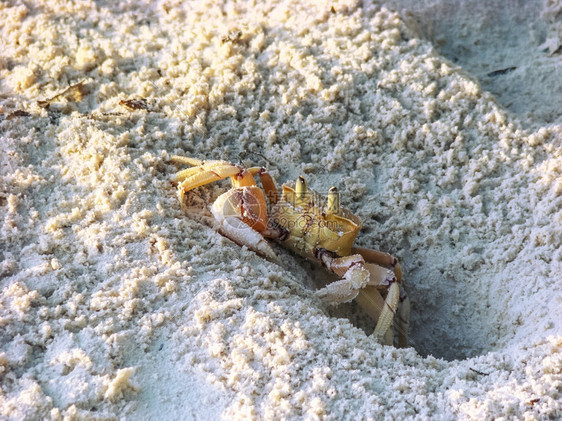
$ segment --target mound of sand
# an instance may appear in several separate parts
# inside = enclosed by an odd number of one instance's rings
[[[562,131],[559,110],[542,108],[536,118],[517,102],[500,104],[473,76],[442,56],[424,36],[442,47],[422,22],[432,8],[399,14],[371,3],[301,1],[160,3],[48,2],[3,3],[0,7],[2,50],[0,61],[0,223],[0,415],[15,419],[109,419],[113,417],[185,419],[247,418],[268,419],[497,418],[555,418],[562,413]],[[342,191],[342,204],[362,218],[364,227],[356,244],[393,253],[401,260],[412,305],[411,348],[399,349],[377,345],[367,333],[354,305],[326,308],[313,294],[314,279],[324,277],[322,270],[274,245],[282,264],[276,265],[225,239],[212,228],[208,205],[229,186],[223,181],[189,193],[183,210],[168,177],[178,169],[169,163],[171,153],[268,167],[279,183],[304,173],[313,189],[326,192],[333,184]],[[544,19],[546,35],[532,44],[548,67],[561,62],[555,29],[556,3],[550,2]],[[557,85],[532,100],[557,104]],[[489,79],[520,76],[515,70],[489,75]],[[489,73],[506,68],[503,63],[480,67]],[[460,46],[447,38],[444,46]]]

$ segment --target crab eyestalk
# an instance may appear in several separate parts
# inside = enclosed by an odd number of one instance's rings
[[[297,180],[295,185],[296,203],[297,205],[306,204],[307,200],[308,189],[307,186],[306,182],[303,176],[299,176]]]
[[[340,197],[338,189],[336,187],[332,187],[329,189],[326,209],[326,213],[329,214],[337,213],[339,211],[340,203]]]

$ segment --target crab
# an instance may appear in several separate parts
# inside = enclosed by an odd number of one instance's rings
[[[402,272],[397,259],[388,253],[352,246],[362,226],[361,220],[350,211],[340,206],[340,195],[336,187],[332,187],[326,197],[309,188],[304,177],[300,176],[295,182],[284,184],[280,193],[269,172],[263,167],[245,168],[227,161],[217,160],[204,161],[195,158],[173,155],[170,159],[172,163],[191,166],[172,175],[172,182],[177,184],[180,201],[183,205],[185,192],[215,181],[230,178],[232,188],[218,197],[210,208],[222,235],[268,259],[279,264],[280,260],[267,239],[272,239],[301,256],[318,263],[340,278],[316,291],[316,296],[330,306],[355,300],[376,323],[372,334],[377,342],[391,346],[397,333],[397,346],[404,347],[408,343],[409,301],[402,287]],[[262,188],[257,186],[255,176],[259,177]]]

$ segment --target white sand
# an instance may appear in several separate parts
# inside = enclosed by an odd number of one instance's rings
[[[472,20],[438,7],[415,8],[401,17],[376,5],[361,7],[351,1],[299,5],[300,1],[185,5],[166,1],[159,4],[83,2],[77,5],[51,0],[44,2],[13,2],[0,4],[0,133],[2,142],[0,192],[0,417],[12,419],[233,419],[427,419],[548,419],[562,416],[562,142],[560,78],[539,79],[545,68],[560,72],[560,2],[548,1],[529,20],[540,23],[541,37],[523,44],[517,64],[535,57],[537,63],[486,79],[480,76],[507,67],[504,61],[478,65],[473,51],[457,60],[494,92],[501,78],[520,78],[522,88],[494,97],[467,71],[441,56],[424,36],[439,45],[445,55],[473,35],[454,41],[452,31],[439,43],[438,12],[478,28],[479,13]],[[362,329],[354,304],[328,309],[312,294],[313,281],[325,276],[321,270],[275,245],[283,265],[273,264],[223,238],[208,225],[212,200],[229,187],[227,182],[217,183],[188,194],[189,215],[184,214],[168,177],[176,170],[167,160],[170,153],[268,166],[279,183],[305,173],[311,187],[323,192],[335,184],[343,193],[342,202],[365,221],[357,244],[387,251],[401,258],[412,306],[411,347],[400,350],[375,344]],[[54,100],[48,110],[39,104],[84,79],[84,86]],[[119,101],[145,98],[149,110],[130,110]],[[489,41],[484,57],[501,55],[502,43]],[[537,112],[526,104],[528,87],[532,85]],[[526,40],[531,29],[523,24],[518,32]]]

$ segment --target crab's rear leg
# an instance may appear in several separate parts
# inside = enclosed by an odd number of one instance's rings
[[[335,257],[325,251],[320,251],[318,257],[327,268],[338,275],[344,277],[340,280],[332,283],[317,292],[318,296],[330,304],[334,304],[346,302],[356,298],[361,307],[377,322],[373,335],[378,342],[391,345],[393,341],[391,327],[395,313],[398,307],[400,292],[399,285],[392,270],[383,267],[375,264],[366,263],[361,253],[343,257]],[[382,298],[377,288],[384,287],[388,288],[386,299]]]
[[[391,326],[395,313],[398,313],[397,322],[394,326],[398,333],[398,347],[406,347],[408,344],[408,335],[410,312],[410,304],[409,299],[403,288],[397,284],[402,284],[402,272],[397,259],[390,254],[374,250],[358,247],[354,247],[351,251],[361,254],[368,263],[366,265],[371,273],[371,279],[370,286],[361,291],[357,299],[358,302],[365,311],[378,321],[373,335],[383,339],[383,343],[388,344],[393,344],[392,329],[383,330],[386,325]],[[398,282],[394,282],[390,284],[376,284],[377,273],[384,269],[380,265],[393,269]],[[381,302],[382,298],[376,287],[388,288],[388,294],[385,301]],[[376,328],[380,326],[380,330]]]
[[[368,286],[360,291],[356,299],[359,305],[377,322],[374,330],[373,335],[378,342],[387,345],[393,345],[393,331],[391,328],[396,311],[399,306],[400,289],[397,282],[393,282],[390,286],[385,300],[383,298],[377,288],[373,286]]]
[[[385,335],[391,326],[398,303],[399,289],[394,273],[390,270],[377,265],[365,263],[364,257],[358,254],[342,257],[337,257],[325,250],[318,250],[317,254],[322,263],[330,270],[343,278],[336,281],[317,291],[317,295],[326,302],[330,304],[336,304],[350,301],[356,297],[359,303],[376,322],[374,334],[376,341],[387,344],[392,344],[391,335]],[[384,285],[390,287],[385,301],[376,288]]]

